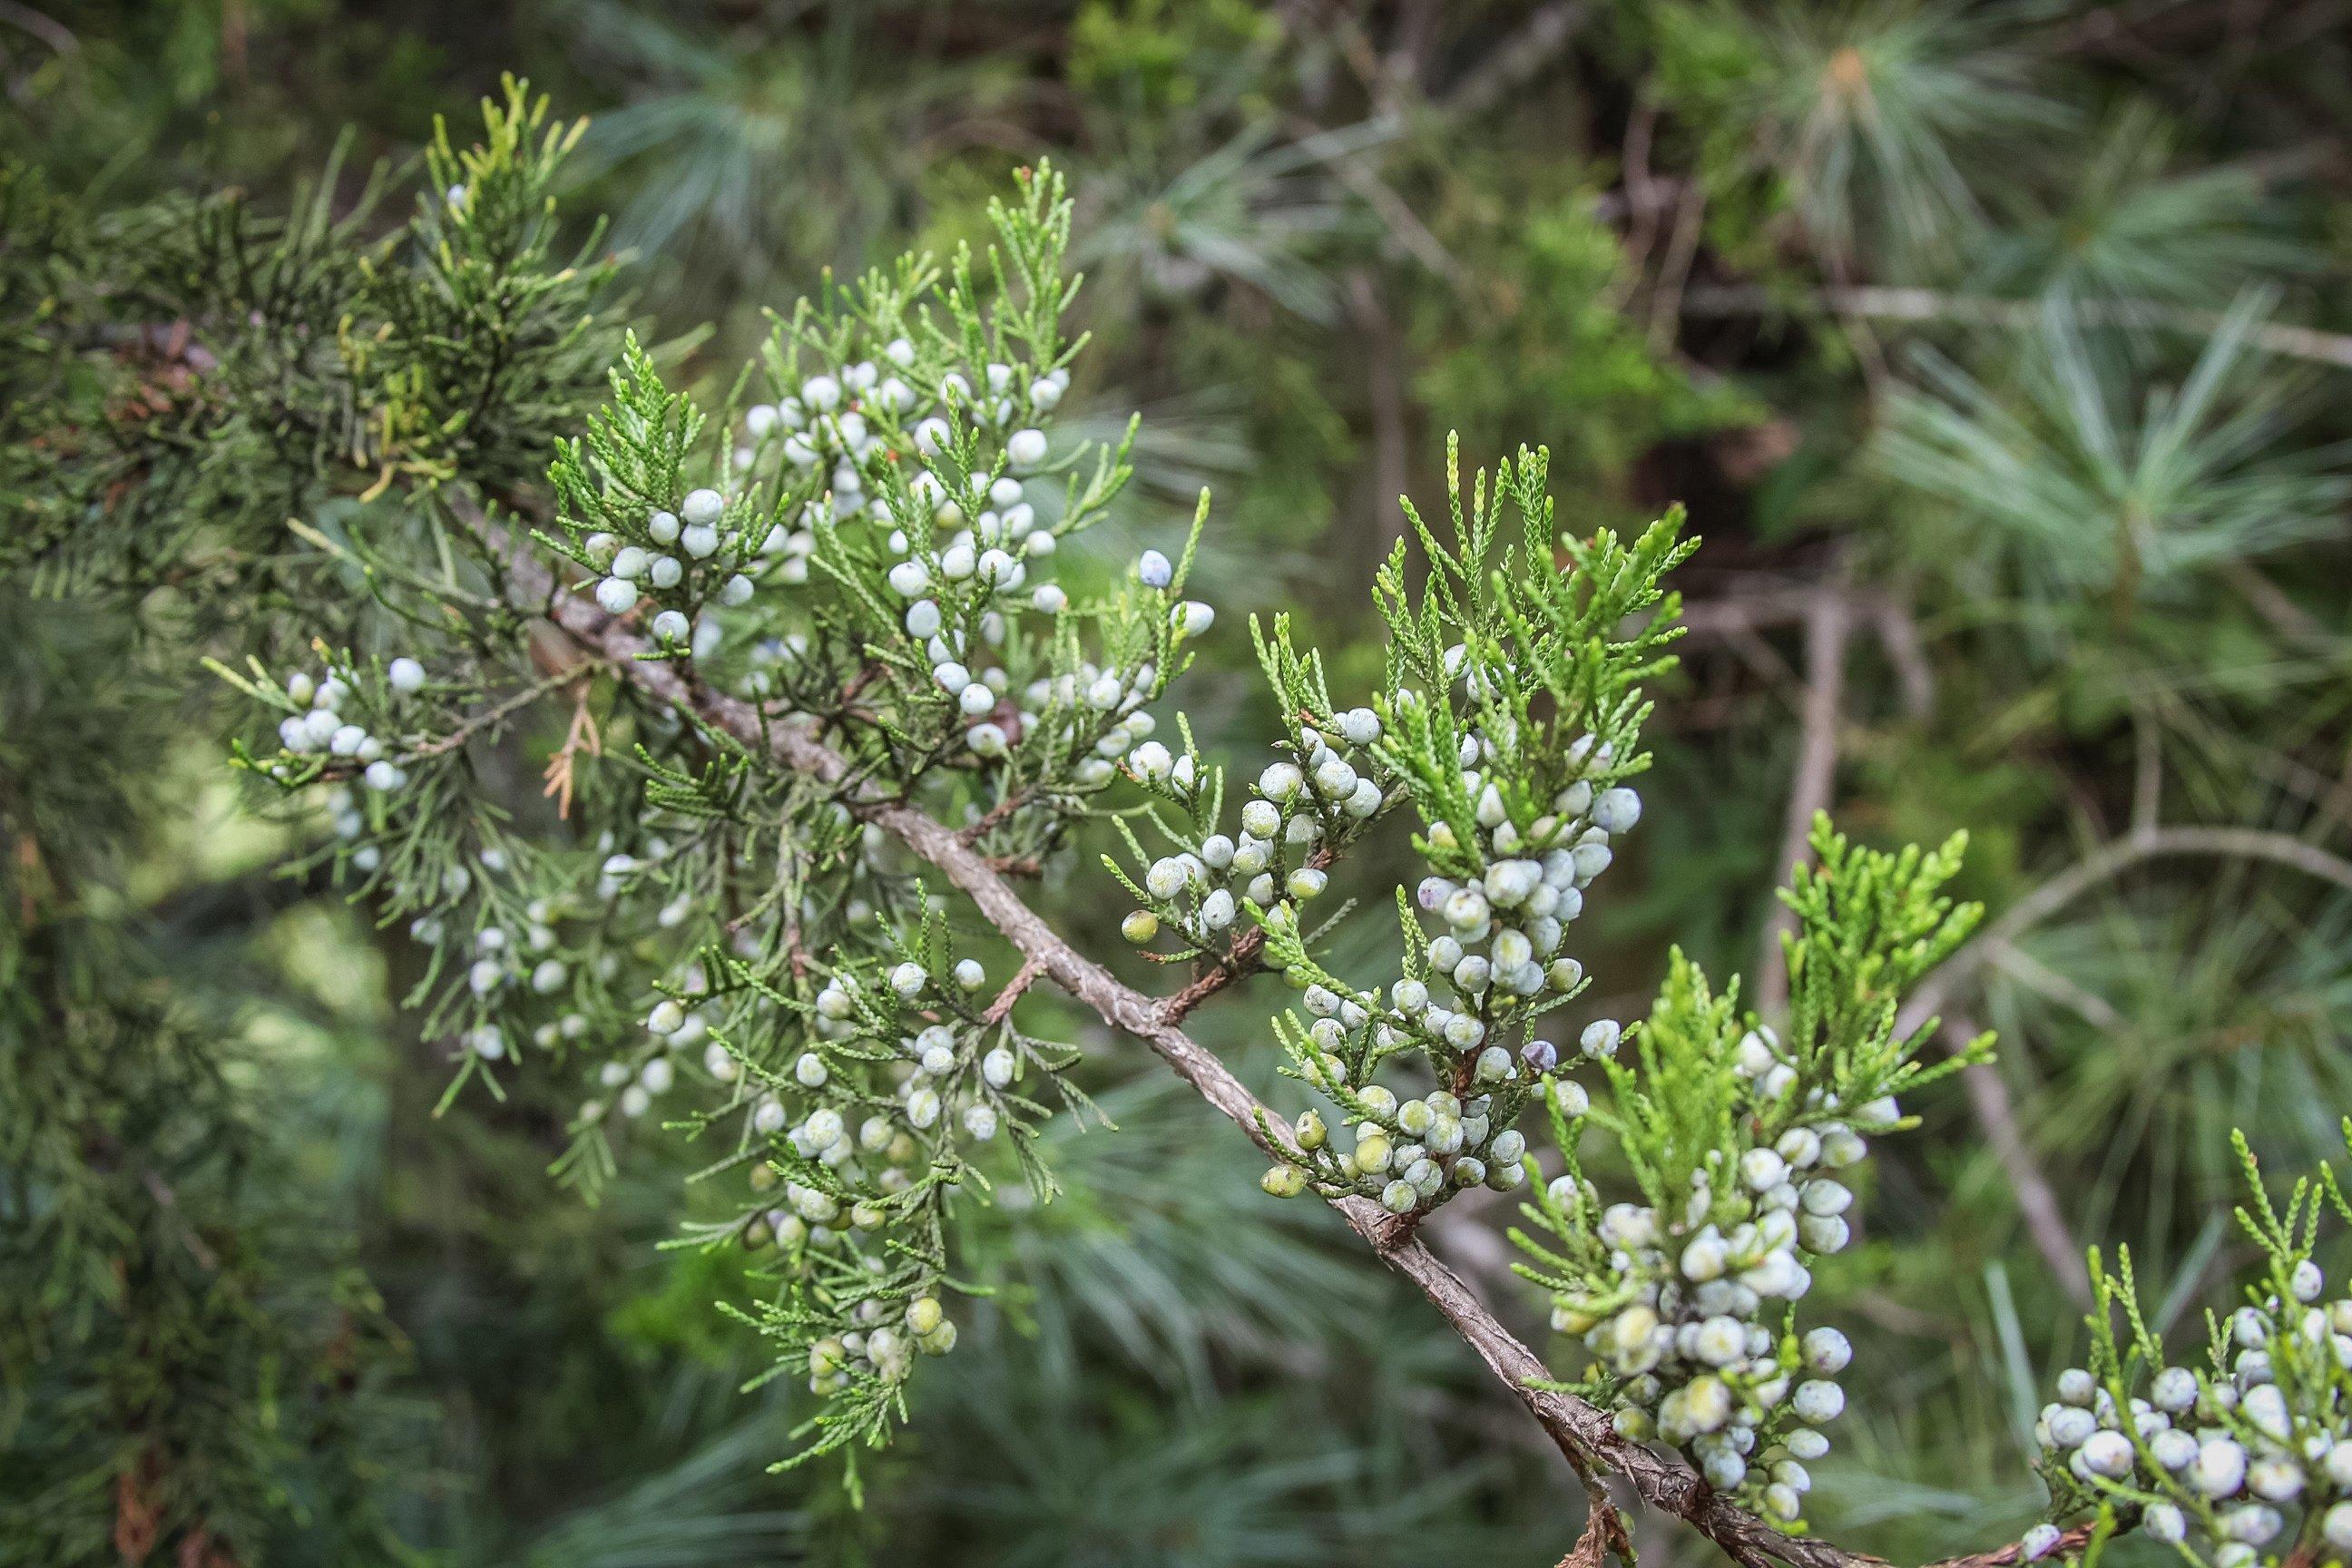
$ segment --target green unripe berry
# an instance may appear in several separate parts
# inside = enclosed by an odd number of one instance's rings
[[[1297,1167],[1286,1163],[1270,1166],[1261,1177],[1260,1186],[1267,1194],[1279,1198],[1296,1197],[1306,1189],[1306,1174]]]
[[[1149,910],[1138,910],[1128,915],[1121,925],[1122,933],[1129,942],[1139,946],[1152,942],[1160,931],[1160,921],[1157,915]]]

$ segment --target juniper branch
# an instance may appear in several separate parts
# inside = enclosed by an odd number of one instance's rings
[[[698,683],[673,661],[643,658],[652,646],[562,583],[526,540],[498,526],[462,496],[447,502],[499,555],[516,606],[546,616],[646,696],[686,710],[709,729],[820,783],[841,787],[842,804],[861,820],[878,826],[945,877],[1032,965],[1112,1027],[1144,1043],[1210,1104],[1270,1155],[1294,1141],[1287,1121],[1259,1100],[1223,1062],[1181,1026],[1191,991],[1163,1000],[1139,992],[1078,951],[1025,903],[988,859],[956,830],[863,780],[852,780],[848,761],[801,726],[772,721],[754,704]],[[1349,1194],[1329,1204],[1389,1268],[1413,1284],[1540,1426],[1581,1479],[1605,1472],[1622,1476],[1653,1508],[1686,1521],[1747,1568],[1778,1561],[1793,1568],[1865,1568],[1881,1561],[1817,1539],[1790,1536],[1717,1494],[1689,1467],[1618,1435],[1607,1412],[1553,1385],[1544,1363],[1402,1222],[1369,1198]],[[1963,1562],[1994,1568],[2015,1558],[2012,1547]]]

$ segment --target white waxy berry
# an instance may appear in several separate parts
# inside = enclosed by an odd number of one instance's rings
[[[1800,1384],[1791,1395],[1791,1409],[1798,1418],[1811,1425],[1819,1426],[1837,1418],[1844,1408],[1844,1394],[1837,1384],[1824,1380],[1816,1380]]]
[[[661,611],[656,616],[652,624],[653,634],[657,640],[667,643],[684,642],[690,634],[690,624],[683,613],[674,609]]]
[[[625,614],[635,606],[640,592],[633,582],[616,576],[603,579],[597,586],[595,596],[601,608],[610,615],[618,616]]]
[[[918,560],[907,560],[895,564],[887,574],[892,589],[906,598],[915,598],[924,594],[930,584],[930,574],[925,563]]]
[[[842,384],[832,376],[821,374],[810,378],[803,384],[799,399],[804,406],[813,410],[828,411],[837,406],[842,399]]]
[[[1155,741],[1149,741],[1136,747],[1129,755],[1129,768],[1138,778],[1147,783],[1159,783],[1169,777],[1173,768],[1173,756],[1165,745]]]
[[[2035,1525],[2026,1532],[2020,1542],[2019,1553],[2021,1561],[2035,1562],[2048,1556],[2060,1543],[2062,1533],[2055,1525],[2045,1522]]]
[[[681,526],[679,519],[674,514],[666,510],[656,510],[647,519],[646,532],[656,543],[666,545],[673,542],[678,538]]]
[[[1008,459],[1015,468],[1026,469],[1034,468],[1045,461],[1048,451],[1047,440],[1043,431],[1034,428],[1024,428],[1013,433],[1007,441],[1006,449]]]
[[[1762,1193],[1779,1184],[1787,1175],[1787,1163],[1775,1150],[1756,1147],[1746,1152],[1740,1158],[1739,1166],[1742,1182],[1752,1192]]]
[[[718,551],[720,541],[717,527],[707,524],[695,524],[688,527],[681,532],[679,543],[688,555],[697,560],[707,559]]]
[[[1638,823],[1641,813],[1640,798],[1634,790],[1622,786],[1603,791],[1592,805],[1590,817],[1593,825],[1614,836],[1628,831]]]
[[[2173,1366],[2161,1370],[2150,1383],[2149,1398],[2158,1410],[2177,1415],[2189,1409],[2195,1404],[2199,1390],[2195,1374],[2185,1367]]]
[[[1172,580],[1173,569],[1167,557],[1157,550],[1147,550],[1138,559],[1135,569],[1138,579],[1144,586],[1157,590],[1166,588]]]
[[[688,525],[714,524],[723,513],[725,506],[724,499],[718,490],[705,488],[695,489],[688,494],[681,505],[679,514]]]
[[[1843,1371],[1852,1361],[1852,1347],[1845,1336],[1838,1330],[1829,1327],[1819,1327],[1809,1331],[1802,1340],[1801,1346],[1806,1367],[1819,1375],[1831,1376]]]
[[[1056,584],[1045,584],[1038,586],[1033,591],[1031,601],[1033,607],[1040,612],[1050,615],[1061,613],[1068,605],[1067,594]]]
[[[2080,1457],[2084,1467],[2096,1476],[2116,1480],[2129,1474],[2133,1467],[2134,1452],[2131,1443],[2122,1433],[2110,1430],[2099,1430],[2092,1433],[2080,1447]]]
[[[393,659],[387,668],[387,678],[393,689],[404,694],[413,693],[418,690],[425,684],[426,673],[421,663],[413,658],[402,657]]]
[[[2243,1485],[2247,1465],[2245,1450],[2232,1439],[2219,1437],[2202,1443],[2188,1477],[2190,1485],[2204,1498],[2218,1499],[2233,1496]]]

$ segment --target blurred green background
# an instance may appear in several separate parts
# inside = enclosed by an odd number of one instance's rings
[[[1853,1409],[1815,1500],[1824,1534],[1902,1561],[2005,1539],[2037,1511],[2029,1428],[2048,1379],[2083,1343],[2072,1250],[2126,1243],[2168,1322],[2231,1295],[2231,1127],[2275,1169],[2341,1150],[2352,897],[2328,879],[2352,804],[2352,12],[2329,0],[1995,5],[1092,0],[1076,5],[227,0],[78,5],[0,0],[0,149],[100,208],[229,184],[287,193],[352,127],[355,167],[405,158],[511,69],[592,121],[567,210],[610,214],[637,310],[720,384],[794,294],[901,249],[972,237],[1010,168],[1050,154],[1072,180],[1092,334],[1072,404],[1106,426],[1142,410],[1141,484],[1097,547],[1106,562],[1173,532],[1202,485],[1215,494],[1197,589],[1228,615],[1181,699],[1205,739],[1238,757],[1266,730],[1241,613],[1294,608],[1351,689],[1377,667],[1368,569],[1402,527],[1395,495],[1439,496],[1449,429],[1476,462],[1522,441],[1549,445],[1568,527],[1628,524],[1684,500],[1707,544],[1683,579],[1695,632],[1660,700],[1646,824],[1596,906],[1598,1011],[1638,1013],[1675,940],[1715,970],[1757,967],[1793,802],[1874,841],[1973,832],[1969,896],[2028,912],[1950,992],[1948,1009],[2003,1036],[1999,1067],[1917,1107],[1927,1126],[1881,1148],[1858,1247],[1823,1269],[1819,1306],[1860,1345]],[[112,873],[78,902],[170,1028],[137,1043],[145,1099],[103,1114],[183,1163],[168,1202],[93,1156],[86,1321],[10,1316],[0,1357],[0,1563],[422,1563],[634,1568],[761,1563],[1549,1563],[1583,1510],[1573,1479],[1461,1345],[1324,1215],[1261,1199],[1255,1157],[1142,1052],[1069,1021],[1121,1131],[1056,1138],[1063,1201],[989,1215],[964,1271],[1002,1291],[921,1389],[908,1440],[861,1465],[862,1510],[825,1468],[767,1475],[803,1410],[787,1382],[742,1395],[759,1355],[713,1304],[741,1289],[731,1258],[656,1247],[694,1207],[699,1150],[644,1140],[595,1208],[547,1178],[574,1086],[536,1082],[433,1116],[447,1071],[397,1016],[405,950],[325,889],[270,874],[286,846],[229,784],[209,694],[176,689],[95,705],[75,675],[130,659],[134,631],[11,600],[39,637],[0,638],[0,774],[87,756],[134,787],[47,805],[107,840]],[[1459,1205],[1436,1242],[1531,1334],[1538,1303],[1507,1276],[1497,1209]],[[1266,1081],[1265,982],[1198,1017],[1201,1035]],[[1060,896],[1115,924],[1114,889],[1078,860]],[[1650,1521],[1644,1559],[1695,1562],[1713,1549]],[[125,1270],[148,1270],[169,1311],[114,1312]],[[17,1301],[53,1260],[2,1250]],[[11,1127],[0,1167],[57,1129]]]

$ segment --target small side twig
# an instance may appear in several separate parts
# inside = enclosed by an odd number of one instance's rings
[[[1806,617],[1804,682],[1799,755],[1792,781],[1775,872],[1778,877],[1805,858],[1813,818],[1830,805],[1837,762],[1850,612],[1843,594],[1832,592],[1818,596]],[[1759,1012],[1774,1016],[1787,1007],[1789,981],[1782,937],[1794,930],[1795,916],[1786,904],[1776,900],[1766,923],[1758,964],[1757,1001]]]
[[[1020,999],[1045,972],[1044,964],[1038,958],[1032,956],[1025,959],[1022,966],[991,1003],[982,1016],[982,1022],[987,1026],[1002,1023]]]

